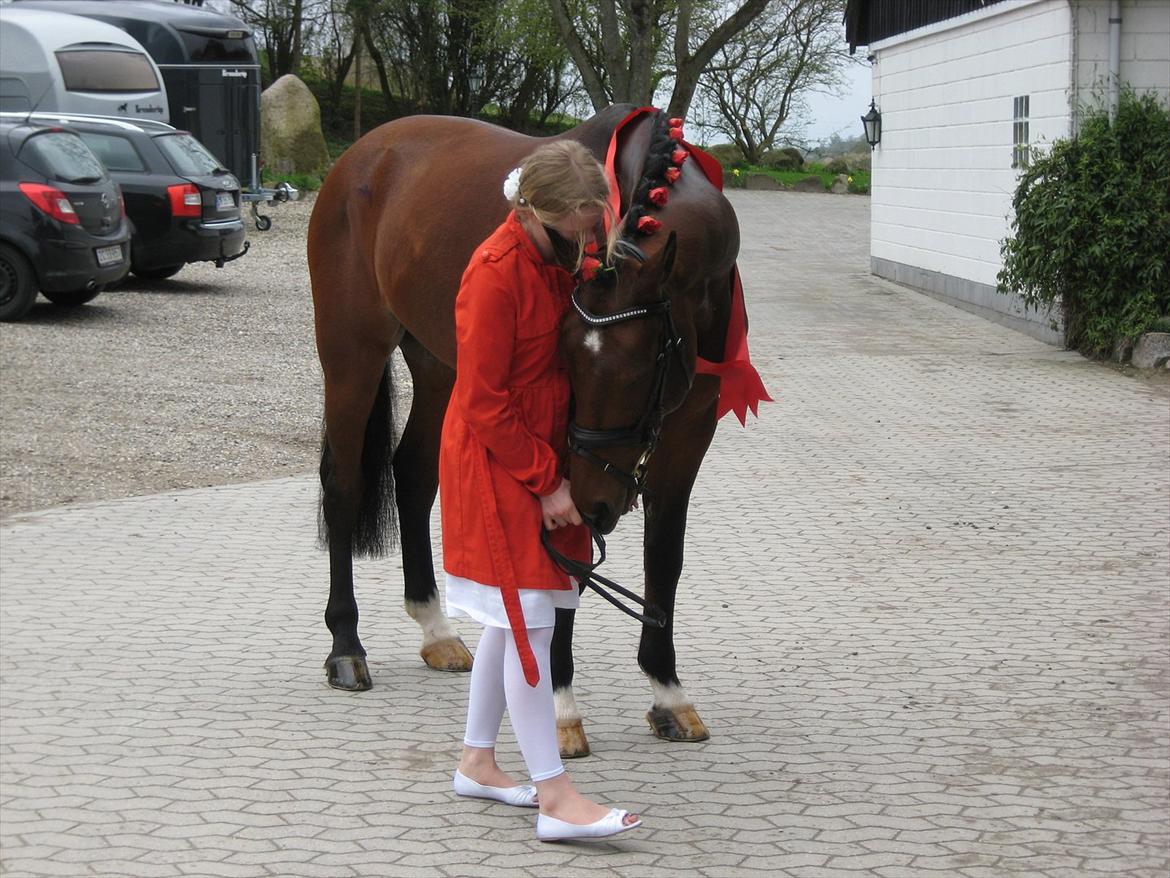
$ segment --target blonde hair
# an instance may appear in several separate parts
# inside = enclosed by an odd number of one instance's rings
[[[619,234],[618,221],[609,204],[609,182],[604,168],[582,144],[573,140],[561,140],[543,144],[522,162],[519,184],[512,200],[513,208],[519,212],[529,211],[542,225],[550,226],[577,212],[596,209],[608,220],[606,250],[612,257]],[[590,236],[584,233],[577,238],[578,251],[574,271],[580,268]]]

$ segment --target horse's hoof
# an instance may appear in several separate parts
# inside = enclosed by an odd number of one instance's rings
[[[366,658],[358,655],[329,657],[324,665],[328,683],[331,687],[348,691],[365,691],[372,688],[372,681],[370,676]]]
[[[580,720],[573,723],[565,725],[558,724],[557,733],[560,755],[562,759],[582,758],[590,755],[590,748]]]
[[[457,672],[470,672],[473,662],[472,656],[460,638],[455,637],[434,642],[420,649],[420,655],[424,661],[430,668],[442,671]]]
[[[709,739],[709,731],[692,706],[688,706],[676,711],[664,708],[652,708],[646,716],[653,733],[659,738],[680,742],[697,742]]]

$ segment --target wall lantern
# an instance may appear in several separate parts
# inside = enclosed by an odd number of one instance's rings
[[[484,83],[484,75],[482,67],[477,64],[468,72],[468,79],[469,89],[472,96],[478,95]]]
[[[871,147],[871,152],[881,140],[882,126],[882,119],[880,111],[878,111],[873,100],[871,98],[871,104],[867,113],[861,117],[864,127],[866,141]]]

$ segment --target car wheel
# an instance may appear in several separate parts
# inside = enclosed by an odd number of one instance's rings
[[[159,280],[169,278],[176,274],[184,267],[185,263],[148,269],[133,268],[132,270],[135,275],[140,278],[154,280]]]
[[[76,307],[90,302],[103,291],[104,286],[100,285],[92,288],[70,291],[43,292],[42,294],[53,304],[62,307]]]
[[[31,266],[19,251],[8,245],[0,244],[0,321],[6,322],[19,320],[26,314],[36,300],[37,290],[35,275]]]

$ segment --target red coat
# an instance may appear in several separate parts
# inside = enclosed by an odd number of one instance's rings
[[[569,579],[552,561],[539,541],[542,520],[539,497],[551,494],[562,480],[570,393],[569,379],[558,353],[559,328],[573,287],[570,273],[546,263],[513,214],[475,252],[464,274],[456,301],[457,376],[443,425],[439,464],[444,568],[450,574],[501,588],[504,603],[528,683],[534,686],[540,677],[529,646],[517,589],[570,589]],[[588,559],[592,552],[587,528],[578,526],[553,531],[553,545],[570,557]]]

